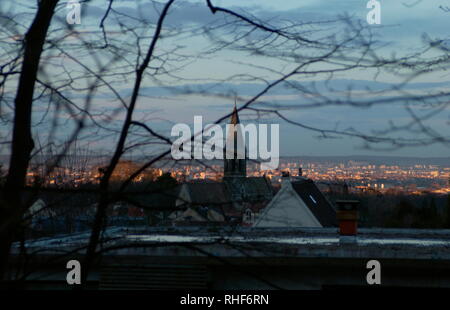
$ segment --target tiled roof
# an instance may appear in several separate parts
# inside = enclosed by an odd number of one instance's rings
[[[212,183],[195,182],[191,183],[185,183],[188,189],[191,199],[191,203],[194,204],[204,205],[206,204],[210,205],[219,204],[224,204],[231,203],[229,194],[226,187],[223,183]]]
[[[208,204],[213,205],[224,204],[228,204],[234,201],[245,202],[253,202],[268,201],[273,197],[271,185],[269,183],[264,177],[231,177],[229,178],[224,178],[223,182],[206,183],[202,182],[185,183],[188,189],[191,199],[191,204]]]
[[[269,182],[266,178],[262,177],[229,177],[231,178],[224,177],[224,183],[232,196],[232,200],[235,201],[258,202],[259,201],[271,200],[273,196],[272,188]]]

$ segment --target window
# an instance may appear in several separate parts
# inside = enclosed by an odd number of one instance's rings
[[[247,223],[252,223],[253,219],[253,214],[251,210],[249,209],[247,209],[244,214],[244,222]]]

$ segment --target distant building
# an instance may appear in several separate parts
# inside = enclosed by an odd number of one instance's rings
[[[120,160],[117,164],[109,180],[113,182],[123,181],[129,176],[140,168],[140,165],[130,160]],[[159,176],[161,176],[162,172],[160,169],[147,169],[137,176],[134,181],[150,180],[154,180]],[[97,179],[100,179],[106,171],[107,167],[108,166],[101,165],[97,166],[93,166],[92,175],[95,175]]]

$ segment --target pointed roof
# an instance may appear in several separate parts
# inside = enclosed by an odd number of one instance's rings
[[[231,119],[227,129],[227,137],[225,150],[225,160],[236,159],[244,159],[246,156],[246,149],[245,142],[241,128],[239,128],[240,124],[236,103],[235,101],[234,109],[231,115]]]
[[[231,117],[230,124],[231,124],[235,125],[240,123],[240,122],[237,109],[236,104],[236,99],[235,102],[234,107]]]

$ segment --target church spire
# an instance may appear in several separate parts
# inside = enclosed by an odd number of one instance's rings
[[[236,98],[234,104],[234,109],[231,116],[230,124],[231,124],[235,125],[240,123],[236,104]]]
[[[227,137],[226,146],[234,145],[233,149],[227,151],[227,147],[225,147],[224,154],[224,177],[239,176],[246,177],[246,149],[244,144],[245,142],[242,135],[243,133],[234,126],[240,124],[240,122],[235,99],[234,109],[231,115],[230,121],[231,129],[228,133]],[[244,149],[243,151],[244,153],[242,157],[242,150],[239,149],[238,145],[242,145]],[[231,158],[227,158],[227,154],[232,154]],[[241,153],[241,156],[237,155]]]

